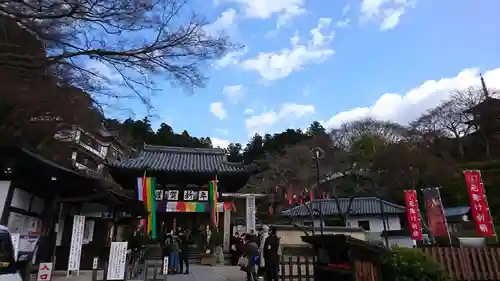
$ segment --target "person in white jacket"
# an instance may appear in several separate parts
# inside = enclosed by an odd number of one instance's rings
[[[263,225],[262,228],[262,234],[260,240],[259,248],[259,252],[260,258],[259,257],[260,262],[259,267],[261,268],[260,272],[265,272],[265,268],[264,249],[265,242],[267,238],[269,235],[269,228],[267,225]]]

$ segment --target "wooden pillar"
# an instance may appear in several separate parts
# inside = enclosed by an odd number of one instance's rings
[[[45,200],[44,209],[43,207],[42,213],[43,223],[42,221],[43,228],[39,243],[38,259],[41,261],[54,261],[57,236],[55,229],[55,224],[59,217],[59,212],[61,205],[59,201],[60,194],[63,188],[58,180],[53,176],[49,181],[45,182],[46,185],[50,185],[50,189],[54,190],[54,195],[49,198]]]

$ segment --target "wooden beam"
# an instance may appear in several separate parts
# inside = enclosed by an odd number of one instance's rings
[[[71,197],[59,198],[57,201],[61,203],[63,203],[74,202],[74,203],[90,201],[94,200],[101,199],[107,196],[110,196],[110,193],[108,191],[105,191],[98,193],[87,196],[79,197]]]

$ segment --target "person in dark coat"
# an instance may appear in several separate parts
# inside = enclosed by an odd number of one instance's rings
[[[265,281],[278,281],[278,269],[279,257],[278,253],[279,247],[279,239],[276,234],[276,230],[274,227],[270,227],[269,235],[266,239],[264,245],[264,257],[266,266],[265,267]]]
[[[247,257],[248,261],[248,263],[246,267],[242,269],[246,272],[247,276],[247,281],[257,281],[257,274],[255,268],[256,267],[259,254],[259,250],[257,244],[254,239],[252,235],[247,234],[245,238],[245,243],[243,246],[243,255]]]
[[[189,274],[189,262],[188,258],[189,242],[189,238],[187,233],[181,229],[178,230],[179,251],[180,272],[180,273]],[[185,265],[185,271],[183,270]]]
[[[230,240],[230,245],[231,261],[232,266],[237,265],[238,260],[241,255],[241,246],[242,242],[239,236],[239,232],[235,232],[233,236]]]

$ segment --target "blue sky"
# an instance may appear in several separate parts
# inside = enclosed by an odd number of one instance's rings
[[[253,133],[275,133],[289,127],[304,128],[317,119],[328,127],[335,127],[343,122],[364,117],[372,117],[405,123],[447,98],[453,90],[476,85],[479,81],[477,77],[482,72],[489,86],[500,88],[500,19],[496,15],[500,8],[500,0],[469,1],[465,0],[279,0],[198,0],[197,11],[205,14],[212,24],[208,27],[214,32],[226,32],[237,42],[246,45],[241,51],[233,53],[214,63],[212,69],[205,73],[211,78],[206,88],[196,90],[191,96],[163,81],[157,81],[157,87],[163,89],[151,99],[155,109],[154,127],[163,122],[170,124],[177,132],[186,129],[194,136],[211,136],[215,145],[226,146],[228,142],[241,142],[245,144]],[[144,116],[144,107],[138,102],[129,102],[136,118]]]

